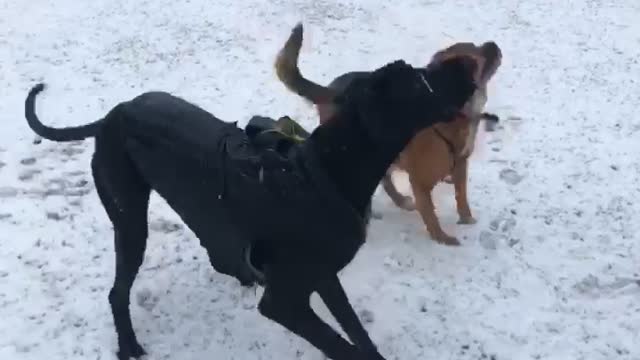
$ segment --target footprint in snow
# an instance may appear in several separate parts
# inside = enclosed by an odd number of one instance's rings
[[[81,197],[91,192],[92,188],[88,180],[82,179],[75,180],[66,178],[51,178],[43,184],[44,189],[40,188],[34,188],[25,190],[24,193],[31,196],[43,197],[44,198],[51,196]]]
[[[510,168],[506,168],[502,170],[501,170],[499,174],[500,179],[508,184],[513,185],[515,185],[522,181],[524,177],[516,172],[516,171]]]
[[[157,304],[159,300],[158,296],[152,294],[152,292],[148,288],[144,288],[136,293],[136,301],[139,306],[146,310],[150,312],[154,309]]]
[[[33,165],[36,163],[37,159],[34,157],[29,157],[20,160],[20,164],[27,166]]]
[[[84,175],[88,172],[81,170],[78,170],[74,171],[69,171],[64,173],[65,176],[71,177],[75,177],[83,175]]]
[[[369,324],[374,322],[375,320],[374,313],[371,311],[367,309],[363,309],[358,312],[358,315],[362,322],[366,324]]]
[[[490,222],[489,226],[491,230],[495,231],[500,230],[503,232],[508,232],[514,228],[516,226],[517,222],[514,218],[510,217],[498,217]]]
[[[0,187],[0,198],[3,198],[16,197],[18,193],[19,192],[17,188],[5,186],[6,187]]]
[[[626,278],[616,277],[613,281],[606,283],[601,282],[600,278],[590,274],[574,285],[573,288],[581,294],[593,296],[597,296],[605,294],[608,295],[622,294],[631,291],[637,292],[640,288],[640,279],[632,278]]]
[[[489,250],[496,250],[500,239],[500,236],[492,232],[486,231],[482,231],[479,236],[479,240],[478,238],[479,243],[484,249]]]
[[[63,215],[58,212],[54,212],[53,211],[49,212],[46,212],[46,215],[47,219],[56,221],[60,221],[66,218],[67,216],[68,215]]]
[[[18,174],[18,179],[23,182],[29,181],[33,179],[36,175],[40,174],[42,171],[38,169],[26,169],[28,170],[21,171],[19,175]]]
[[[148,225],[151,231],[164,233],[166,234],[182,230],[184,225],[165,219],[161,218],[153,221]]]
[[[69,157],[73,157],[75,155],[81,154],[85,151],[84,147],[80,147],[77,145],[72,145],[74,144],[61,148],[61,153]]]

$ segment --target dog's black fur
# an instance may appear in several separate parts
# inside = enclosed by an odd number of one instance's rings
[[[116,262],[115,281],[109,295],[119,345],[118,358],[124,360],[144,354],[132,327],[129,309],[130,290],[143,259],[147,235],[147,208],[151,190],[157,191],[195,233],[208,252],[211,264],[218,271],[235,277],[246,285],[259,281],[266,288],[259,305],[260,313],[302,337],[333,359],[382,359],[351,306],[336,274],[353,259],[366,237],[366,226],[363,216],[377,185],[392,161],[416,132],[460,109],[474,91],[471,64],[455,59],[427,71],[416,69],[399,60],[376,70],[368,77],[352,83],[336,101],[341,104],[335,120],[315,129],[308,140],[294,147],[279,165],[264,161],[268,149],[256,147],[234,123],[223,122],[204,110],[184,100],[163,92],[149,92],[116,106],[102,119],[85,126],[57,129],[44,126],[35,115],[35,97],[45,86],[38,84],[27,94],[25,113],[29,126],[43,138],[59,141],[69,141],[95,137],[95,150],[91,164],[98,195],[114,227]],[[310,294],[316,290],[351,340],[351,344],[315,315],[309,304]],[[435,91],[429,92],[425,79]]]

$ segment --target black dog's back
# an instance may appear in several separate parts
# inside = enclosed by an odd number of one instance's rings
[[[142,139],[154,139],[158,141],[165,139],[172,142],[177,146],[189,146],[193,148],[184,150],[200,152],[213,151],[217,142],[222,137],[232,128],[238,128],[232,123],[224,122],[203,109],[176,96],[163,92],[149,92],[138,96],[132,100],[123,104],[122,109],[122,115],[128,120],[123,125],[127,134]]]
[[[148,92],[119,105],[107,116],[104,127],[96,137],[96,153],[100,156],[102,143],[121,142],[120,146],[134,165],[140,177],[178,210],[192,207],[195,202],[201,201],[205,204],[217,199],[223,193],[227,148],[227,138],[233,138],[242,145],[245,133],[233,123],[224,122],[203,109],[180,98],[164,92]],[[234,150],[237,157],[251,158],[256,154],[250,146],[236,147]],[[117,144],[103,144],[105,148]]]

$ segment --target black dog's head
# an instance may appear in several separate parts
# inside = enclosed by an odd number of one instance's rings
[[[340,104],[355,111],[364,129],[372,140],[378,143],[391,143],[406,142],[420,130],[439,122],[449,120],[469,99],[476,89],[473,76],[477,69],[477,64],[472,58],[456,57],[426,68],[415,68],[400,60],[388,64],[372,72],[368,77],[354,80],[336,100]]]

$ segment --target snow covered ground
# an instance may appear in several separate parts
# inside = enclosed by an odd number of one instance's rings
[[[550,359],[559,360],[640,359],[640,226],[636,220],[640,211],[640,120],[636,114],[640,103],[640,4],[635,0],[512,1],[344,0],[142,1],[108,0],[0,0],[0,359],[115,359],[116,341],[107,296],[115,269],[110,224],[100,205],[88,172],[92,141],[62,145],[45,141],[36,145],[22,115],[25,92],[40,79],[51,85],[38,102],[42,120],[56,126],[81,124],[101,117],[115,104],[150,89],[168,90],[195,102],[223,119],[245,123],[252,114],[291,115],[311,129],[317,121],[313,109],[277,82],[271,63],[294,23],[302,19],[306,28],[301,64],[304,74],[326,83],[340,72],[376,67],[396,58],[423,65],[433,52],[456,41],[495,41],[503,48],[504,62],[492,84],[488,108],[503,117],[503,128],[495,134],[480,134],[470,176],[470,199],[478,224],[457,226],[451,185],[438,186],[436,204],[445,229],[462,240],[462,248],[446,248],[429,240],[417,215],[396,210],[384,193],[377,194],[374,205],[384,217],[372,223],[369,242],[341,275],[354,306],[366,319],[366,326],[386,359]],[[319,359],[319,351],[258,314],[255,307],[262,291],[243,293],[235,281],[213,271],[197,241],[165,204],[154,196],[150,217],[152,230],[143,267],[132,292],[132,323],[152,359]],[[315,296],[312,302],[325,319],[330,315]]]

